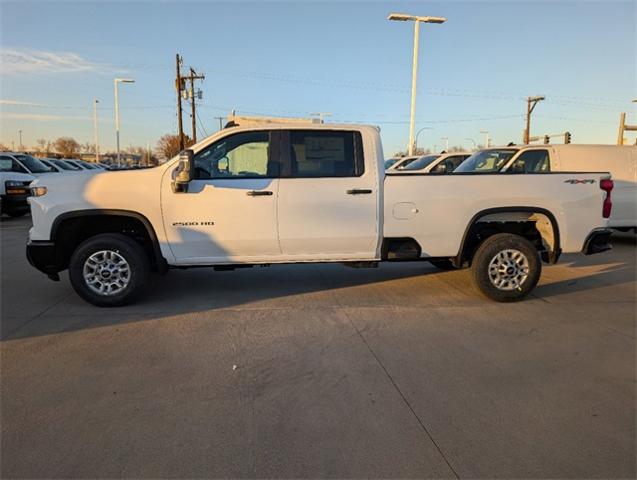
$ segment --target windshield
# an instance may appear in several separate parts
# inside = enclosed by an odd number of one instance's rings
[[[399,167],[400,170],[421,170],[425,168],[431,164],[435,160],[441,156],[439,155],[427,155],[417,159],[414,161],[409,163],[408,165]]]
[[[413,162],[419,158],[420,157],[407,157],[409,158],[404,158],[400,159],[396,167],[394,167],[398,170],[401,170],[405,168],[405,167]]]
[[[388,169],[395,164],[398,160],[399,159],[393,158],[391,159],[385,160],[384,167],[386,170]]]
[[[19,154],[21,155],[13,155],[33,173],[43,173],[51,171],[50,167],[48,167],[39,160],[29,155]]]
[[[464,172],[487,173],[499,172],[500,170],[516,152],[517,150],[507,149],[505,150],[484,150],[476,153],[467,158],[460,166],[453,171],[453,173]]]
[[[79,168],[73,166],[61,160],[53,159],[51,160],[50,160],[53,164],[64,170],[71,170],[69,171],[79,170]]]

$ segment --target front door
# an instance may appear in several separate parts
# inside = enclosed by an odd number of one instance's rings
[[[173,193],[170,187],[170,178],[164,183],[162,202],[165,230],[173,253],[178,263],[187,264],[254,262],[267,262],[269,256],[280,254],[277,227],[277,214],[279,159],[271,153],[275,134],[269,131],[252,131],[231,134],[218,140],[194,155],[195,179],[190,182],[187,193]]]
[[[360,132],[345,130],[290,130],[281,132],[281,153],[283,169],[279,182],[279,240],[283,256],[290,261],[353,259],[375,259],[379,232],[378,231],[377,204],[378,200],[378,168],[371,161],[366,165]]]

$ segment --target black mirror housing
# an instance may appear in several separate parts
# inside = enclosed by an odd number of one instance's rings
[[[187,192],[190,181],[194,179],[194,173],[195,169],[194,160],[194,152],[190,149],[185,149],[179,153],[179,164],[173,184],[173,190],[175,193],[182,192]]]

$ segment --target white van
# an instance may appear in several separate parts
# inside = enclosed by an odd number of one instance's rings
[[[606,171],[611,173],[614,184],[612,195],[613,207],[609,226],[620,230],[637,229],[637,146],[593,145],[527,145],[489,148],[477,152],[462,163],[453,173],[492,173],[497,171],[513,174],[538,174],[556,172]],[[570,181],[577,181],[576,177]]]

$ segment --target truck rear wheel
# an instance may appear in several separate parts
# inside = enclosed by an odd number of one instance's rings
[[[100,234],[86,240],[77,247],[70,259],[69,270],[71,284],[77,293],[86,301],[100,307],[109,307],[125,305],[136,298],[147,284],[150,270],[149,259],[140,245],[132,239],[121,234]]]
[[[533,290],[540,278],[542,265],[539,253],[530,241],[518,235],[503,233],[490,236],[478,248],[473,258],[472,265],[474,280],[479,290],[490,299],[500,302],[511,302],[520,300]]]

